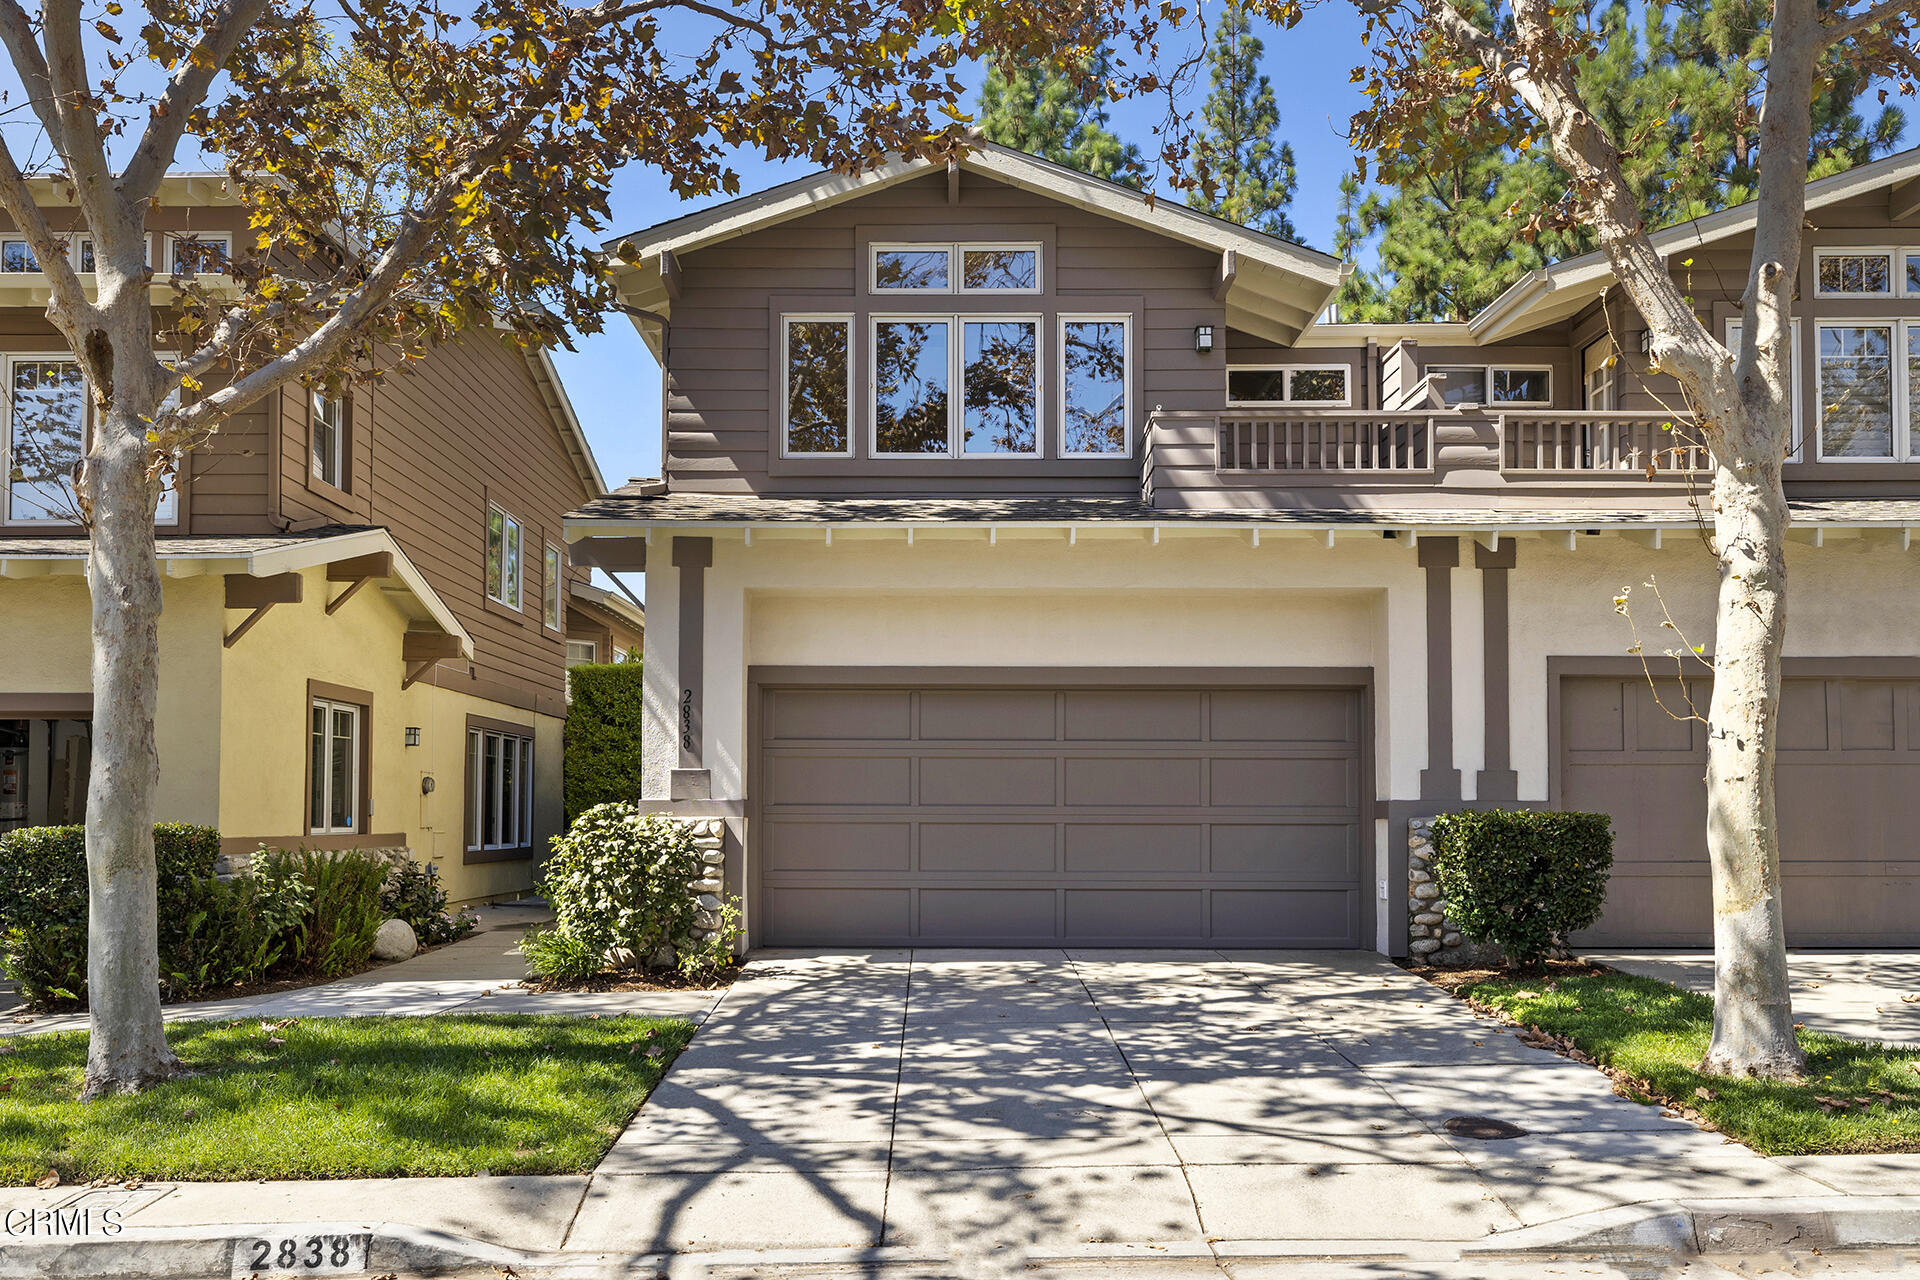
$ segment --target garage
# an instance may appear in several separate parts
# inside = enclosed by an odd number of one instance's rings
[[[1789,660],[1785,667],[1777,788],[1788,943],[1804,947],[1920,944],[1920,865],[1912,837],[1920,818],[1920,678],[1883,678],[1866,673],[1890,665],[1867,660]],[[1711,897],[1705,840],[1705,724],[1685,718],[1686,702],[1677,679],[1663,682],[1658,694],[1638,669],[1632,675],[1559,675],[1557,807],[1610,813],[1616,835],[1615,868],[1603,919],[1575,941],[1590,946],[1711,946]],[[1690,692],[1703,715],[1711,682],[1698,682]]]
[[[1363,803],[1370,794],[1365,673],[1273,673],[1228,684],[1110,684],[1095,675],[1000,678],[1004,683],[907,682],[857,685],[756,682],[756,771],[753,837],[755,941],[767,945],[1357,947],[1369,933]]]

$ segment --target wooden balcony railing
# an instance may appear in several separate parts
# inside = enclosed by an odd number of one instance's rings
[[[1217,470],[1222,473],[1326,473],[1331,472],[1396,473],[1432,471],[1433,465],[1433,413],[1333,409],[1270,414],[1231,414],[1220,417],[1217,432]]]
[[[1652,473],[1685,473],[1712,470],[1712,454],[1695,434],[1691,418],[1669,414],[1605,412],[1509,411],[1494,414],[1501,449],[1500,470],[1508,474],[1519,473],[1645,476]]]

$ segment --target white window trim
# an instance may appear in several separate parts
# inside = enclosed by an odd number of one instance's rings
[[[564,553],[559,546],[545,541],[542,560],[543,592],[542,606],[543,620],[546,627],[558,634],[564,633],[565,611],[564,579],[566,570]]]
[[[1485,398],[1478,402],[1479,407],[1494,410],[1553,408],[1553,385],[1555,370],[1551,364],[1529,363],[1442,363],[1421,368],[1424,375],[1442,369],[1477,369],[1481,372]],[[1494,400],[1494,371],[1513,372],[1544,372],[1548,379],[1548,397],[1543,400]],[[1477,402],[1460,402],[1464,405]],[[1584,377],[1582,377],[1583,395],[1584,391]]]
[[[345,493],[346,444],[349,418],[346,398],[329,396],[316,388],[309,391],[309,458],[311,478]],[[321,405],[329,401],[338,407],[330,458],[333,479],[323,475],[315,476],[311,474],[313,431],[321,416]]]
[[[468,852],[526,848],[533,846],[532,807],[534,741],[531,737],[496,729],[469,727],[468,748],[473,760],[467,791],[468,817],[475,840],[465,846]],[[495,810],[498,815],[506,812],[506,786],[504,768],[498,781],[486,778],[485,745],[488,737],[498,738],[503,753],[511,743],[516,755],[516,788],[519,794],[514,797],[516,839],[488,842],[484,828],[483,786],[495,787]],[[479,738],[479,750],[473,750],[474,738]]]
[[[175,456],[174,484],[164,490],[156,501],[155,527],[178,527],[180,517],[180,491],[181,469],[190,466],[190,453]],[[170,368],[178,361],[173,351],[160,351],[155,354],[160,363]],[[176,386],[166,399],[176,402],[183,392],[183,388]],[[168,499],[172,499],[171,510],[163,517],[161,512]]]
[[[82,269],[81,245],[95,240],[91,232],[60,233],[55,236],[64,246],[71,269],[81,277],[90,277],[98,273]],[[20,278],[44,277],[46,273],[43,267],[33,272],[15,272],[0,270],[0,274]],[[231,255],[231,233],[218,233],[199,238],[208,240],[224,239]],[[17,241],[28,243],[23,233],[0,234],[0,242]],[[152,266],[152,235],[143,237],[146,250],[146,266]]]
[[[868,293],[881,296],[936,296],[940,295],[999,296],[1036,296],[1046,293],[1045,281],[1044,244],[1038,241],[973,241],[871,241],[868,250]],[[1000,250],[1031,251],[1035,257],[1034,286],[1016,289],[967,288],[964,283],[964,256],[969,251]],[[948,262],[947,285],[939,287],[903,288],[883,287],[878,284],[877,260],[881,252],[946,252]]]
[[[0,354],[0,377],[5,379],[0,386],[0,414],[4,414],[4,421],[0,421],[0,519],[12,526],[51,528],[76,528],[79,522],[75,519],[19,517],[12,510],[12,486],[13,410],[11,395],[14,384],[14,366],[20,362],[65,362],[80,365],[72,351],[11,351]],[[83,404],[82,451],[90,446],[93,423],[92,396],[88,393],[82,367]]]
[[[232,232],[224,231],[211,231],[200,233],[184,232],[164,234],[161,267],[156,274],[168,277],[173,275],[173,261],[174,247],[178,242],[185,241],[200,244],[217,244],[223,247],[223,256],[227,262],[232,263],[234,249]],[[182,272],[182,278],[191,278],[201,274],[225,276],[223,272]]]
[[[1039,313],[883,312],[869,316],[867,400],[869,432],[869,457],[877,459],[943,459],[961,461],[1003,462],[1042,459],[1047,457],[1045,419],[1047,401],[1044,373],[1047,358],[1044,349],[1045,317]],[[1036,349],[1034,366],[1035,446],[1030,452],[968,453],[964,451],[964,327],[970,323],[1024,323],[1032,325]],[[947,448],[944,453],[882,452],[878,444],[878,383],[877,330],[882,323],[945,323],[948,327],[948,399]]]
[[[4,269],[4,257],[0,254],[0,275],[19,277],[30,277],[45,276],[44,267],[31,271],[13,271]],[[33,252],[30,240],[22,233],[15,233],[0,235],[0,248],[7,244],[17,242],[25,245],[29,253]],[[35,257],[37,265],[37,253]]]
[[[487,505],[488,517],[483,529],[483,538],[490,542],[490,528],[492,512],[498,511],[502,515],[503,533],[500,584],[502,595],[495,595],[488,591],[487,598],[507,609],[524,612],[525,544],[525,532],[523,523],[498,503],[489,501]],[[513,588],[512,599],[506,598],[509,580],[507,546],[509,531],[518,535],[520,555],[514,559],[520,568],[512,583]],[[488,544],[483,549],[485,556],[492,553]],[[483,557],[483,589],[486,570]]]
[[[1059,457],[1077,459],[1102,459],[1129,458],[1134,455],[1136,430],[1135,417],[1136,381],[1132,315],[1127,313],[1062,313],[1057,316],[1055,366],[1060,388],[1059,437]],[[1075,323],[1120,323],[1123,329],[1123,385],[1124,449],[1119,453],[1071,451],[1066,448],[1065,417],[1066,372],[1064,366],[1067,349],[1066,327]]]
[[[1870,245],[1857,247],[1833,246],[1814,250],[1813,262],[1813,296],[1820,298],[1872,299],[1888,299],[1907,296],[1904,285],[1906,249],[1899,246]],[[1888,291],[1881,293],[1824,290],[1820,285],[1821,265],[1823,259],[1837,257],[1868,257],[1884,254],[1888,259]]]
[[[354,728],[348,756],[349,764],[349,822],[347,826],[312,825],[309,811],[309,834],[355,834],[362,828],[360,809],[361,787],[360,771],[363,736],[366,730],[363,709],[359,705],[320,698],[312,698],[309,710],[321,709],[325,710],[326,740],[330,746],[334,739],[333,715],[339,710],[351,713]],[[330,819],[333,809],[331,754],[330,750],[327,759],[310,763],[322,783],[322,813]],[[312,748],[311,729],[309,724],[309,752]]]
[[[76,274],[84,277],[91,276],[98,273],[86,271],[82,268],[81,245],[95,240],[91,233],[73,235],[70,239],[69,250],[69,260]],[[145,249],[144,265],[152,267],[153,237],[148,235],[142,237]]]
[[[1812,357],[1815,385],[1817,447],[1816,456],[1820,462],[1847,465],[1875,464],[1886,465],[1920,461],[1912,451],[1911,426],[1907,390],[1908,381],[1906,344],[1909,327],[1920,327],[1920,323],[1891,317],[1852,318],[1824,317],[1816,322]],[[1825,398],[1821,376],[1820,332],[1829,328],[1877,328],[1890,330],[1891,455],[1885,456],[1839,456],[1826,454],[1824,434]]]
[[[1786,461],[1797,463],[1804,460],[1805,451],[1803,375],[1802,370],[1806,349],[1802,346],[1800,317],[1790,317],[1790,339],[1792,346],[1792,358],[1790,362],[1790,394],[1792,402],[1792,415],[1791,428],[1794,445]],[[1744,316],[1728,317],[1723,328],[1723,339],[1731,354],[1738,358],[1734,333],[1743,328]],[[1813,355],[1817,363],[1818,353],[1817,340]]]
[[[576,661],[582,664],[597,664],[597,641],[568,639],[565,643],[567,647],[566,657],[568,661],[572,662]],[[575,646],[583,646],[585,651],[585,657],[577,657],[573,651]]]
[[[1352,406],[1353,372],[1348,365],[1335,363],[1235,363],[1228,365],[1223,378],[1224,403],[1231,408],[1344,408]],[[1231,398],[1231,375],[1236,372],[1281,372],[1285,373],[1284,388],[1287,398],[1282,400],[1235,400]],[[1339,401],[1327,400],[1298,401],[1291,398],[1294,375],[1303,372],[1340,372],[1346,392]]]
[[[849,458],[853,456],[855,435],[854,408],[857,403],[855,347],[855,317],[849,313],[821,313],[799,312],[782,315],[780,329],[780,366],[779,405],[780,457],[784,459]],[[795,323],[839,323],[845,331],[847,344],[847,376],[846,399],[848,421],[845,425],[846,448],[838,451],[792,451],[789,422],[791,361],[790,350],[791,326]]]

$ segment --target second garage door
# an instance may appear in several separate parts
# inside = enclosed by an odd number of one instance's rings
[[[1789,943],[1800,946],[1913,945],[1920,942],[1920,866],[1911,837],[1920,826],[1920,681],[1822,675],[1803,664],[1784,681],[1776,786],[1782,853],[1783,894]],[[1565,676],[1560,682],[1560,806],[1611,814],[1616,835],[1615,868],[1602,921],[1575,941],[1587,945],[1710,945],[1712,915],[1706,847],[1705,724],[1676,716],[1688,707],[1676,681],[1663,682],[1659,700],[1643,674],[1618,677]],[[1703,713],[1711,689],[1702,681],[1691,692]]]
[[[757,940],[769,945],[1151,945],[1353,947],[1362,943],[1364,696],[1360,688],[1276,687],[767,687],[761,692],[755,845],[759,879]]]

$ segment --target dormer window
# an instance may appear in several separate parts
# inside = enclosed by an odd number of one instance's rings
[[[1040,245],[1036,244],[953,244],[876,244],[871,247],[870,290],[875,293],[1041,293]]]

